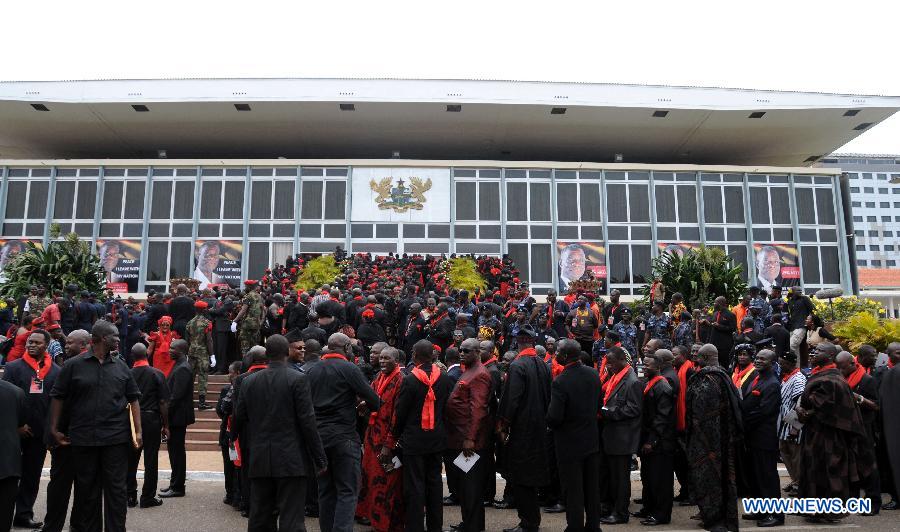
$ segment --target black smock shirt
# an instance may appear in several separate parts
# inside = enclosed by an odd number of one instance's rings
[[[132,368],[132,373],[141,395],[139,400],[141,412],[160,412],[160,400],[168,400],[169,396],[169,392],[164,374],[159,370],[150,366],[142,366]]]
[[[31,427],[34,437],[45,441],[45,432],[49,418],[50,393],[61,370],[48,358],[46,359],[51,366],[40,387],[41,392],[31,393],[32,381],[37,378],[37,373],[27,363],[23,358],[30,355],[24,354],[23,357],[7,364],[4,372],[3,379],[17,386],[24,392],[27,410],[26,423]]]
[[[68,413],[69,430],[67,434],[73,446],[108,446],[129,442],[131,438],[127,404],[140,398],[140,392],[128,366],[118,358],[108,356],[102,362],[90,351],[66,362],[61,371],[51,392],[51,397],[65,401],[65,408]]]
[[[359,437],[356,427],[357,413],[356,406],[358,397],[362,398],[367,404],[370,410],[375,411],[380,407],[380,399],[358,366],[342,358],[335,359],[328,357],[311,366],[307,372],[320,436],[324,447],[327,448],[347,440],[359,443]]]

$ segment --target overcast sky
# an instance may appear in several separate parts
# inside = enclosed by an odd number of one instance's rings
[[[0,5],[3,29],[0,53],[0,80],[37,80],[199,77],[355,77],[464,78],[719,86],[900,96],[900,70],[897,59],[900,6],[896,2],[756,0],[752,2],[644,2],[628,0],[598,2],[455,0],[451,2],[405,1],[254,2],[193,0],[138,2],[82,0],[74,2],[8,0]],[[900,154],[900,116],[892,117],[839,150],[843,152]]]

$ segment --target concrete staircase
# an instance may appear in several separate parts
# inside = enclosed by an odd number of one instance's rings
[[[199,401],[198,386],[195,380],[194,387],[194,402],[196,422],[188,428],[186,438],[186,450],[191,451],[209,451],[220,452],[218,440],[220,421],[214,409],[202,411],[196,410]],[[206,398],[207,404],[214,407],[219,399],[220,391],[228,382],[228,375],[209,375],[208,380],[208,388]]]

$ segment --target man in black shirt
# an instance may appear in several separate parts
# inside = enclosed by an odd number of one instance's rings
[[[147,302],[147,309],[146,318],[144,322],[144,332],[148,333],[153,332],[158,330],[158,320],[163,316],[168,314],[168,308],[160,299],[159,294],[153,293],[152,291],[148,293]]]
[[[4,380],[16,385],[25,393],[28,417],[22,440],[22,472],[16,504],[14,526],[22,528],[40,528],[42,524],[34,520],[33,507],[38,491],[41,472],[46,455],[47,442],[45,428],[47,424],[50,401],[50,393],[60,370],[52,361],[46,350],[51,335],[43,329],[34,329],[28,337],[24,356],[8,364],[3,375]]]
[[[772,324],[764,330],[763,335],[766,338],[770,338],[772,342],[774,351],[779,359],[790,350],[790,344],[791,334],[784,326],[782,320],[782,315],[779,313],[773,313],[771,317]]]
[[[156,497],[158,473],[158,453],[161,441],[161,435],[168,437],[168,405],[169,393],[164,374],[159,370],[148,365],[146,345],[137,344],[132,347],[131,352],[134,362],[132,373],[141,393],[140,399],[144,446],[132,453],[129,465],[128,490],[128,506],[133,507],[138,504],[136,475],[138,463],[143,451],[144,461],[144,480],[139,507],[144,508],[162,505],[162,500]]]
[[[352,530],[361,473],[361,445],[356,428],[358,397],[362,398],[371,412],[380,408],[380,398],[369,384],[360,368],[347,359],[353,353],[350,338],[339,332],[329,337],[327,353],[307,371],[317,420],[319,434],[327,457],[328,469],[318,480],[320,527],[324,532]]]
[[[194,300],[188,296],[188,289],[185,285],[181,284],[176,287],[176,296],[171,302],[169,306],[169,314],[172,318],[173,322],[172,329],[176,331],[182,338],[186,338],[186,334],[185,329],[187,324],[195,315],[194,304]]]
[[[187,426],[195,423],[195,417],[193,405],[193,375],[191,367],[186,357],[188,349],[188,342],[179,339],[171,342],[169,354],[175,362],[166,382],[169,392],[169,402],[168,406],[169,420],[169,437],[167,443],[169,457],[172,470],[169,487],[158,494],[161,498],[180,497],[185,496],[186,464],[186,456],[185,443]]]
[[[55,445],[72,446],[72,458],[76,468],[73,518],[78,517],[78,529],[125,532],[128,461],[132,448],[132,439],[127,406],[131,407],[131,418],[134,425],[134,443],[140,448],[142,440],[139,398],[140,393],[127,365],[112,354],[118,349],[119,337],[117,327],[104,320],[98,320],[92,328],[91,351],[66,362],[51,392],[50,429]],[[68,435],[61,432],[60,417],[64,407],[68,415]],[[102,492],[103,499],[104,523],[99,522]]]
[[[21,453],[20,438],[27,421],[26,414],[25,394],[17,387],[11,383],[0,381],[0,404],[5,405],[0,410],[0,530],[9,530],[13,520],[13,513],[18,485],[21,474]]]

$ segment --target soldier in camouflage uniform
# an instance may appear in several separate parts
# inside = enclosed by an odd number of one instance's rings
[[[193,377],[198,380],[199,403],[198,410],[205,410],[213,408],[205,402],[207,390],[208,376],[210,365],[210,358],[212,351],[211,321],[206,317],[207,303],[201,300],[195,303],[196,315],[186,325],[186,334],[189,344],[188,357],[193,373]]]
[[[33,287],[32,294],[28,299],[28,313],[34,318],[40,317],[43,312],[52,302],[50,298],[46,296],[46,289],[42,286],[36,286],[38,287]]]
[[[259,344],[259,338],[263,315],[263,305],[261,297],[257,290],[259,284],[254,280],[247,280],[245,283],[245,294],[241,301],[241,306],[235,321],[238,325],[238,337],[240,345],[241,356],[245,356],[250,348]]]

